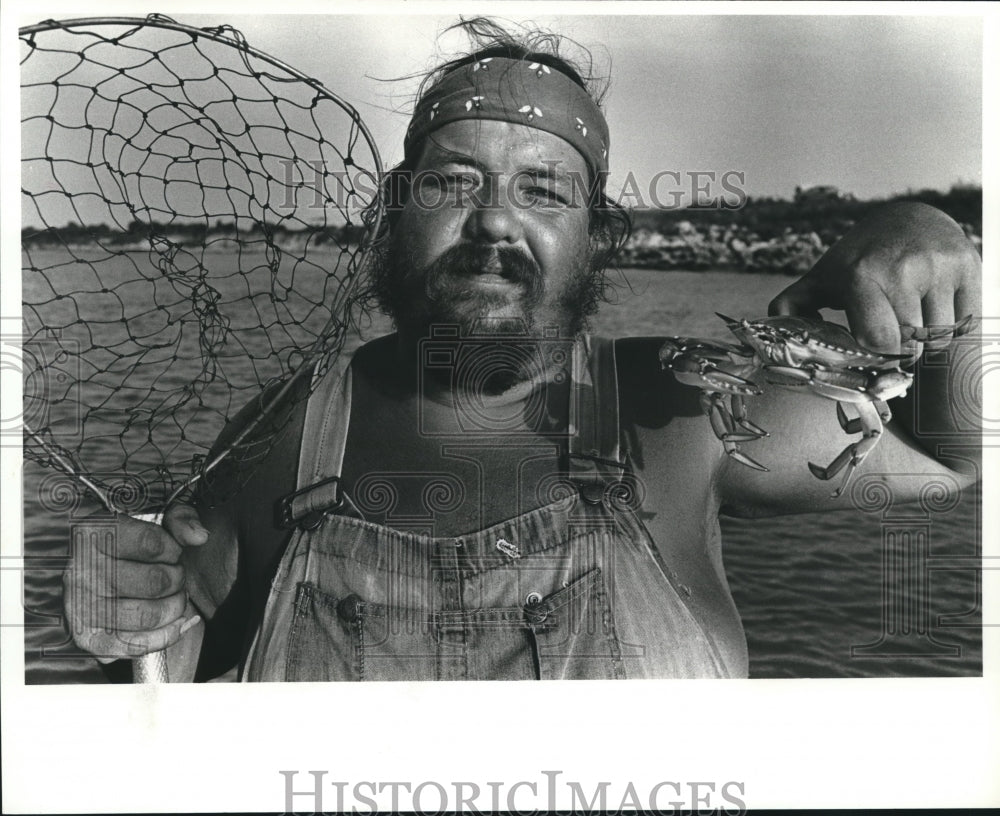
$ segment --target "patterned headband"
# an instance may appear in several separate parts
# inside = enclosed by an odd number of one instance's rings
[[[415,152],[431,132],[451,122],[472,119],[512,122],[547,131],[569,142],[585,159],[592,172],[598,177],[608,172],[609,128],[600,110],[587,92],[567,76],[541,63],[501,57],[482,59],[452,71],[419,101],[404,142],[407,159],[416,160]]]

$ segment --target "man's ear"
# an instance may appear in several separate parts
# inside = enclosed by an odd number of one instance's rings
[[[382,182],[382,199],[385,209],[385,216],[381,232],[387,237],[399,219],[410,196],[413,171],[408,164],[403,163],[391,169],[385,176]]]
[[[609,266],[623,247],[630,232],[630,220],[627,212],[606,206],[591,209],[590,227],[589,231],[592,262],[592,268],[603,270]]]

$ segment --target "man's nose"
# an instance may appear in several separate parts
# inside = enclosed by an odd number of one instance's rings
[[[503,243],[516,244],[523,235],[522,213],[518,210],[516,201],[507,193],[502,184],[498,184],[496,188],[490,191],[492,195],[476,197],[472,200],[465,226],[467,237],[485,243]]]

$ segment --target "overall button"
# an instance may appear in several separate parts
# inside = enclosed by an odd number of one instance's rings
[[[588,504],[593,505],[599,505],[603,503],[605,488],[604,483],[592,483],[582,482],[577,484],[580,497]]]
[[[363,602],[356,594],[352,594],[339,602],[336,607],[337,614],[343,620],[347,622],[356,622],[361,616],[361,606]]]
[[[543,623],[548,616],[549,611],[543,604],[543,597],[541,593],[536,591],[531,591],[526,595],[524,603],[524,613],[529,625],[538,625]]]

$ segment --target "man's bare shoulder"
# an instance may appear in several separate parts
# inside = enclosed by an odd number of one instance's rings
[[[658,355],[666,337],[629,337],[615,340],[616,366],[618,377],[620,424],[622,439],[633,467],[638,471],[655,475],[655,482],[669,492],[667,485],[686,481],[689,489],[696,490],[695,485],[709,486],[723,457],[723,444],[716,438],[702,407],[700,389],[678,382],[672,371],[663,369]]]
[[[671,372],[663,369],[659,357],[659,352],[665,341],[666,337],[628,337],[615,340],[615,349],[619,391],[619,403],[623,425],[630,424],[649,429],[661,428],[678,419],[704,416],[699,400],[700,394],[699,389],[679,383]]]

